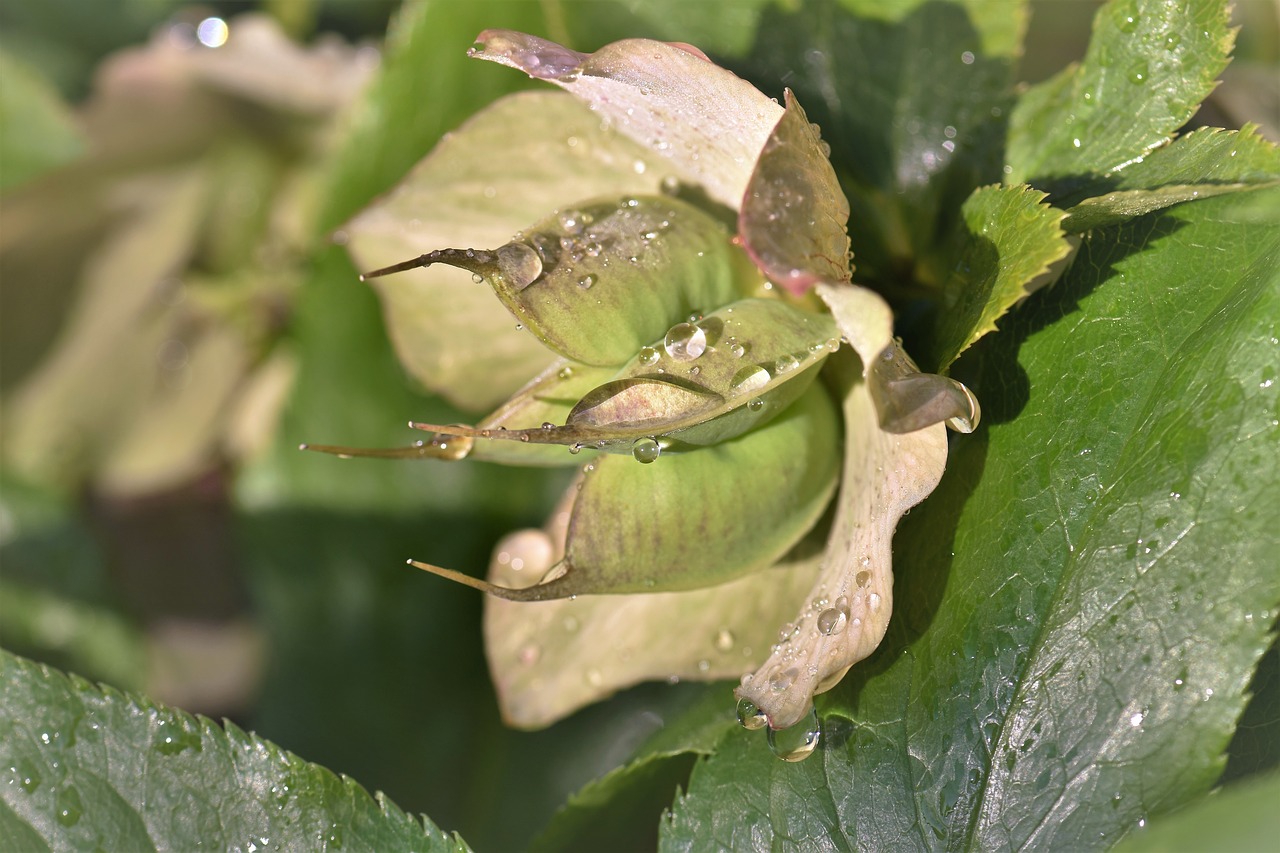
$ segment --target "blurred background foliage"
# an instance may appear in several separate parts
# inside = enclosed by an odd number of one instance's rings
[[[405,557],[478,570],[499,534],[539,522],[565,482],[561,473],[438,463],[348,461],[297,453],[299,441],[383,446],[406,443],[406,419],[446,423],[470,417],[416,390],[391,353],[377,304],[341,248],[341,223],[397,180],[445,132],[490,99],[529,84],[518,75],[463,59],[473,34],[490,25],[528,30],[589,49],[625,36],[694,40],[712,53],[739,54],[752,44],[759,6],[663,2],[453,2],[400,4],[391,0],[272,0],[192,4],[179,0],[48,0],[0,5],[0,572],[0,646],[213,717],[225,716],[301,755],[354,777],[486,850],[523,846],[571,792],[625,760],[641,741],[708,688],[688,685],[641,687],[540,733],[516,733],[501,726],[483,660],[477,595],[405,569]],[[1241,2],[1238,59],[1197,122],[1232,127],[1258,118],[1274,140],[1280,105],[1274,73],[1280,50],[1275,3]],[[1034,2],[1021,79],[1040,80],[1082,54],[1095,3]],[[634,833],[620,815],[610,818],[639,847],[652,846],[656,812],[639,796]],[[1248,736],[1274,749],[1276,713],[1252,708]],[[1274,652],[1258,679],[1275,681]]]

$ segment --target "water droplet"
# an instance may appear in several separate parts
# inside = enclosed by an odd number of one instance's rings
[[[1181,38],[1179,34],[1175,32],[1170,32],[1166,37],[1164,41],[1164,46],[1167,51],[1174,51],[1180,44]]]
[[[16,772],[18,784],[28,793],[33,793],[39,786],[42,779],[35,767],[29,760],[21,759],[13,769]]]
[[[1139,21],[1139,15],[1133,3],[1131,2],[1119,5],[1116,9],[1115,17],[1117,26],[1122,32],[1129,33],[1133,32],[1137,28]]]
[[[882,603],[882,599],[880,595],[876,593],[870,593],[868,597],[868,607],[871,613],[878,612]]]
[[[707,344],[705,332],[697,325],[688,322],[677,324],[671,327],[665,337],[663,346],[668,355],[677,361],[692,361],[701,356],[706,349]]]
[[[792,355],[784,355],[777,359],[774,366],[776,374],[782,374],[795,369],[799,366],[799,361]]]
[[[746,346],[741,343],[734,338],[730,337],[727,342],[728,350],[734,358],[742,358],[746,353]]]
[[[973,52],[969,51],[964,51],[961,55],[961,60],[964,65],[972,65],[975,60],[975,56]]]
[[[646,346],[639,349],[638,357],[641,364],[647,366],[651,366],[657,363],[660,358],[660,353],[654,347]]]
[[[480,284],[484,282],[484,277],[479,273],[473,273],[471,277],[473,283]]]
[[[1127,78],[1131,84],[1142,84],[1147,80],[1149,73],[1148,64],[1144,61],[1133,64],[1128,71]]]
[[[556,425],[553,423],[548,421],[544,421],[541,425],[541,430],[547,431],[555,429]]]
[[[871,572],[865,570],[858,572],[855,576],[855,582],[858,587],[865,588],[869,583],[871,576]]]
[[[848,614],[845,610],[833,607],[823,611],[818,616],[816,622],[817,628],[820,633],[828,636],[844,630],[848,621]]]
[[[730,383],[730,388],[734,395],[743,395],[757,392],[768,386],[770,379],[770,374],[765,368],[754,365],[745,366],[735,373]]]
[[[585,679],[588,685],[592,687],[600,687],[603,683],[603,674],[598,670],[593,668],[586,671],[585,675]]]
[[[513,242],[500,247],[496,252],[500,271],[510,285],[517,290],[523,290],[539,278],[543,272],[543,263],[537,252],[525,243]]]
[[[636,461],[645,464],[649,464],[657,460],[661,454],[662,449],[660,444],[654,438],[648,437],[644,437],[635,440],[632,446],[632,454]]]
[[[749,401],[747,404],[747,409],[753,412],[758,412],[764,409],[765,403],[762,399],[756,398]]]
[[[1077,149],[1081,148],[1082,144],[1081,140],[1078,138],[1073,138],[1072,143],[1073,147]]]
[[[742,727],[749,730],[757,730],[767,725],[767,717],[755,704],[746,699],[741,699],[737,705],[736,711],[739,722]]]
[[[574,374],[573,366],[566,365],[557,372],[557,376],[561,381],[570,379]]]
[[[67,827],[74,826],[81,818],[83,811],[83,804],[77,789],[73,787],[67,787],[59,792],[55,806],[55,814],[59,823]]]
[[[778,758],[788,762],[800,762],[813,753],[817,747],[821,736],[821,728],[815,709],[811,707],[805,718],[795,725],[781,730],[769,729],[767,736],[769,747]]]
[[[199,22],[196,28],[196,37],[200,44],[209,48],[217,48],[222,46],[227,42],[229,35],[229,27],[223,19],[216,17],[208,17]]]
[[[795,667],[792,667],[774,676],[770,681],[770,687],[773,692],[780,693],[790,688],[794,683],[799,674],[799,670]]]
[[[735,642],[735,638],[732,632],[726,629],[721,629],[716,635],[714,641],[715,648],[719,651],[727,653],[732,650]]]
[[[569,452],[571,455],[575,455],[581,452],[583,445],[580,443],[575,443],[569,447]]]
[[[578,280],[578,286],[585,290],[589,289],[597,282],[598,278],[595,274],[588,274]]]
[[[1129,721],[1130,726],[1136,728],[1142,725],[1142,724],[1146,716],[1141,712],[1135,712],[1130,716]]]

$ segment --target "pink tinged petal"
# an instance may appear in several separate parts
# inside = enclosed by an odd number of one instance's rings
[[[851,277],[849,242],[846,229],[850,210],[815,124],[811,124],[792,93],[786,90],[786,111],[765,144],[741,204],[738,232],[743,246],[766,278],[800,296],[820,282],[847,282]]]
[[[479,35],[470,55],[526,71],[532,77],[549,80],[581,99],[617,130],[643,144],[666,161],[666,169],[678,179],[701,186],[711,198],[737,210],[761,151],[783,113],[782,107],[748,83],[683,45],[633,38],[608,45],[592,54],[580,54],[546,40],[508,30],[487,30]]]

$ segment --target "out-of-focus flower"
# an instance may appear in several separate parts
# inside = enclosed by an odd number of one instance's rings
[[[520,531],[497,546],[487,582],[423,564],[418,565],[489,592],[485,622],[487,653],[506,719],[521,727],[545,726],[588,702],[643,679],[738,678],[744,724],[786,728],[804,721],[817,694],[880,643],[892,606],[890,539],[900,515],[934,489],[946,460],[945,420],[967,429],[977,422],[976,404],[963,386],[944,377],[921,375],[892,338],[890,309],[876,294],[852,284],[844,199],[818,133],[789,92],[782,106],[688,46],[629,39],[586,55],[529,35],[486,30],[472,54],[518,68],[569,93],[526,93],[499,101],[442,141],[397,190],[349,225],[351,251],[376,281],[402,360],[424,383],[461,404],[480,407],[511,398],[475,427],[418,425],[437,433],[429,443],[364,455],[489,460],[512,464],[579,465],[582,471],[544,530]],[[386,263],[440,245],[454,245],[393,266]]]

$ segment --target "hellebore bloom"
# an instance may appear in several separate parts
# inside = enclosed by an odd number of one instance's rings
[[[785,729],[812,718],[813,698],[879,645],[892,608],[891,537],[900,516],[938,483],[946,458],[945,420],[966,431],[977,422],[977,404],[963,386],[945,377],[920,374],[892,337],[892,315],[880,296],[851,283],[846,203],[817,131],[788,91],[782,106],[687,45],[627,39],[586,55],[523,33],[482,32],[471,55],[511,66],[566,90],[517,94],[491,105],[442,141],[398,189],[348,225],[349,247],[378,287],[393,340],[406,366],[426,384],[462,406],[499,408],[474,427],[416,424],[436,434],[430,442],[362,455],[486,460],[510,464],[580,466],[581,472],[544,530],[515,532],[497,547],[487,582],[418,562],[420,567],[486,591],[486,649],[506,720],[522,728],[546,726],[583,705],[643,679],[737,678],[743,725]],[[811,752],[815,736],[779,753],[793,760]],[[480,247],[438,249],[389,267],[386,263],[435,246]]]

